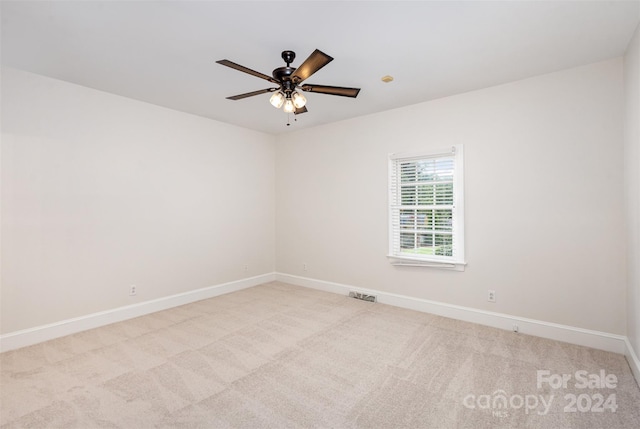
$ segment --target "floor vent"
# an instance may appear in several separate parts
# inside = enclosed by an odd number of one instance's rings
[[[354,291],[350,292],[349,293],[349,297],[350,297],[361,300],[371,302],[376,302],[378,298],[374,295],[369,295],[358,292],[352,292]]]

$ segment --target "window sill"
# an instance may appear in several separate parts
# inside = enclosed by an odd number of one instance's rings
[[[466,262],[448,262],[433,260],[418,259],[416,258],[387,255],[388,258],[391,265],[398,266],[409,266],[416,267],[435,268],[452,270],[457,271],[465,271]]]

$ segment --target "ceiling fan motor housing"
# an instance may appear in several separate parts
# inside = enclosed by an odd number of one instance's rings
[[[289,66],[294,60],[296,55],[295,52],[288,50],[281,52],[282,59],[286,62],[286,67],[281,67],[277,68],[272,72],[272,76],[281,83],[281,88],[286,94],[290,94],[294,90],[296,86],[291,79],[290,76],[295,72],[296,68]]]
[[[282,86],[282,91],[289,92],[294,90],[296,86],[291,79],[290,76],[295,72],[296,68],[290,67],[282,67],[274,69],[272,74],[274,78],[280,82]]]

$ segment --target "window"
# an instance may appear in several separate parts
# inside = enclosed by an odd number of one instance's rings
[[[389,158],[389,257],[391,264],[430,266],[463,270],[465,264],[464,257],[463,181],[463,145],[457,145],[443,151],[414,154],[392,154]]]

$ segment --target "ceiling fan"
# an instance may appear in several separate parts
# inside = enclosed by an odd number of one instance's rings
[[[297,68],[290,66],[296,56],[295,52],[289,50],[283,51],[281,55],[287,66],[274,69],[271,76],[253,70],[226,59],[216,61],[217,63],[269,81],[278,86],[232,96],[226,98],[232,100],[238,100],[266,93],[274,93],[270,99],[270,103],[277,108],[283,107],[284,112],[298,114],[307,112],[306,99],[298,90],[317,93],[356,98],[361,88],[354,88],[309,84],[301,83],[334,59],[332,57],[317,49]]]

